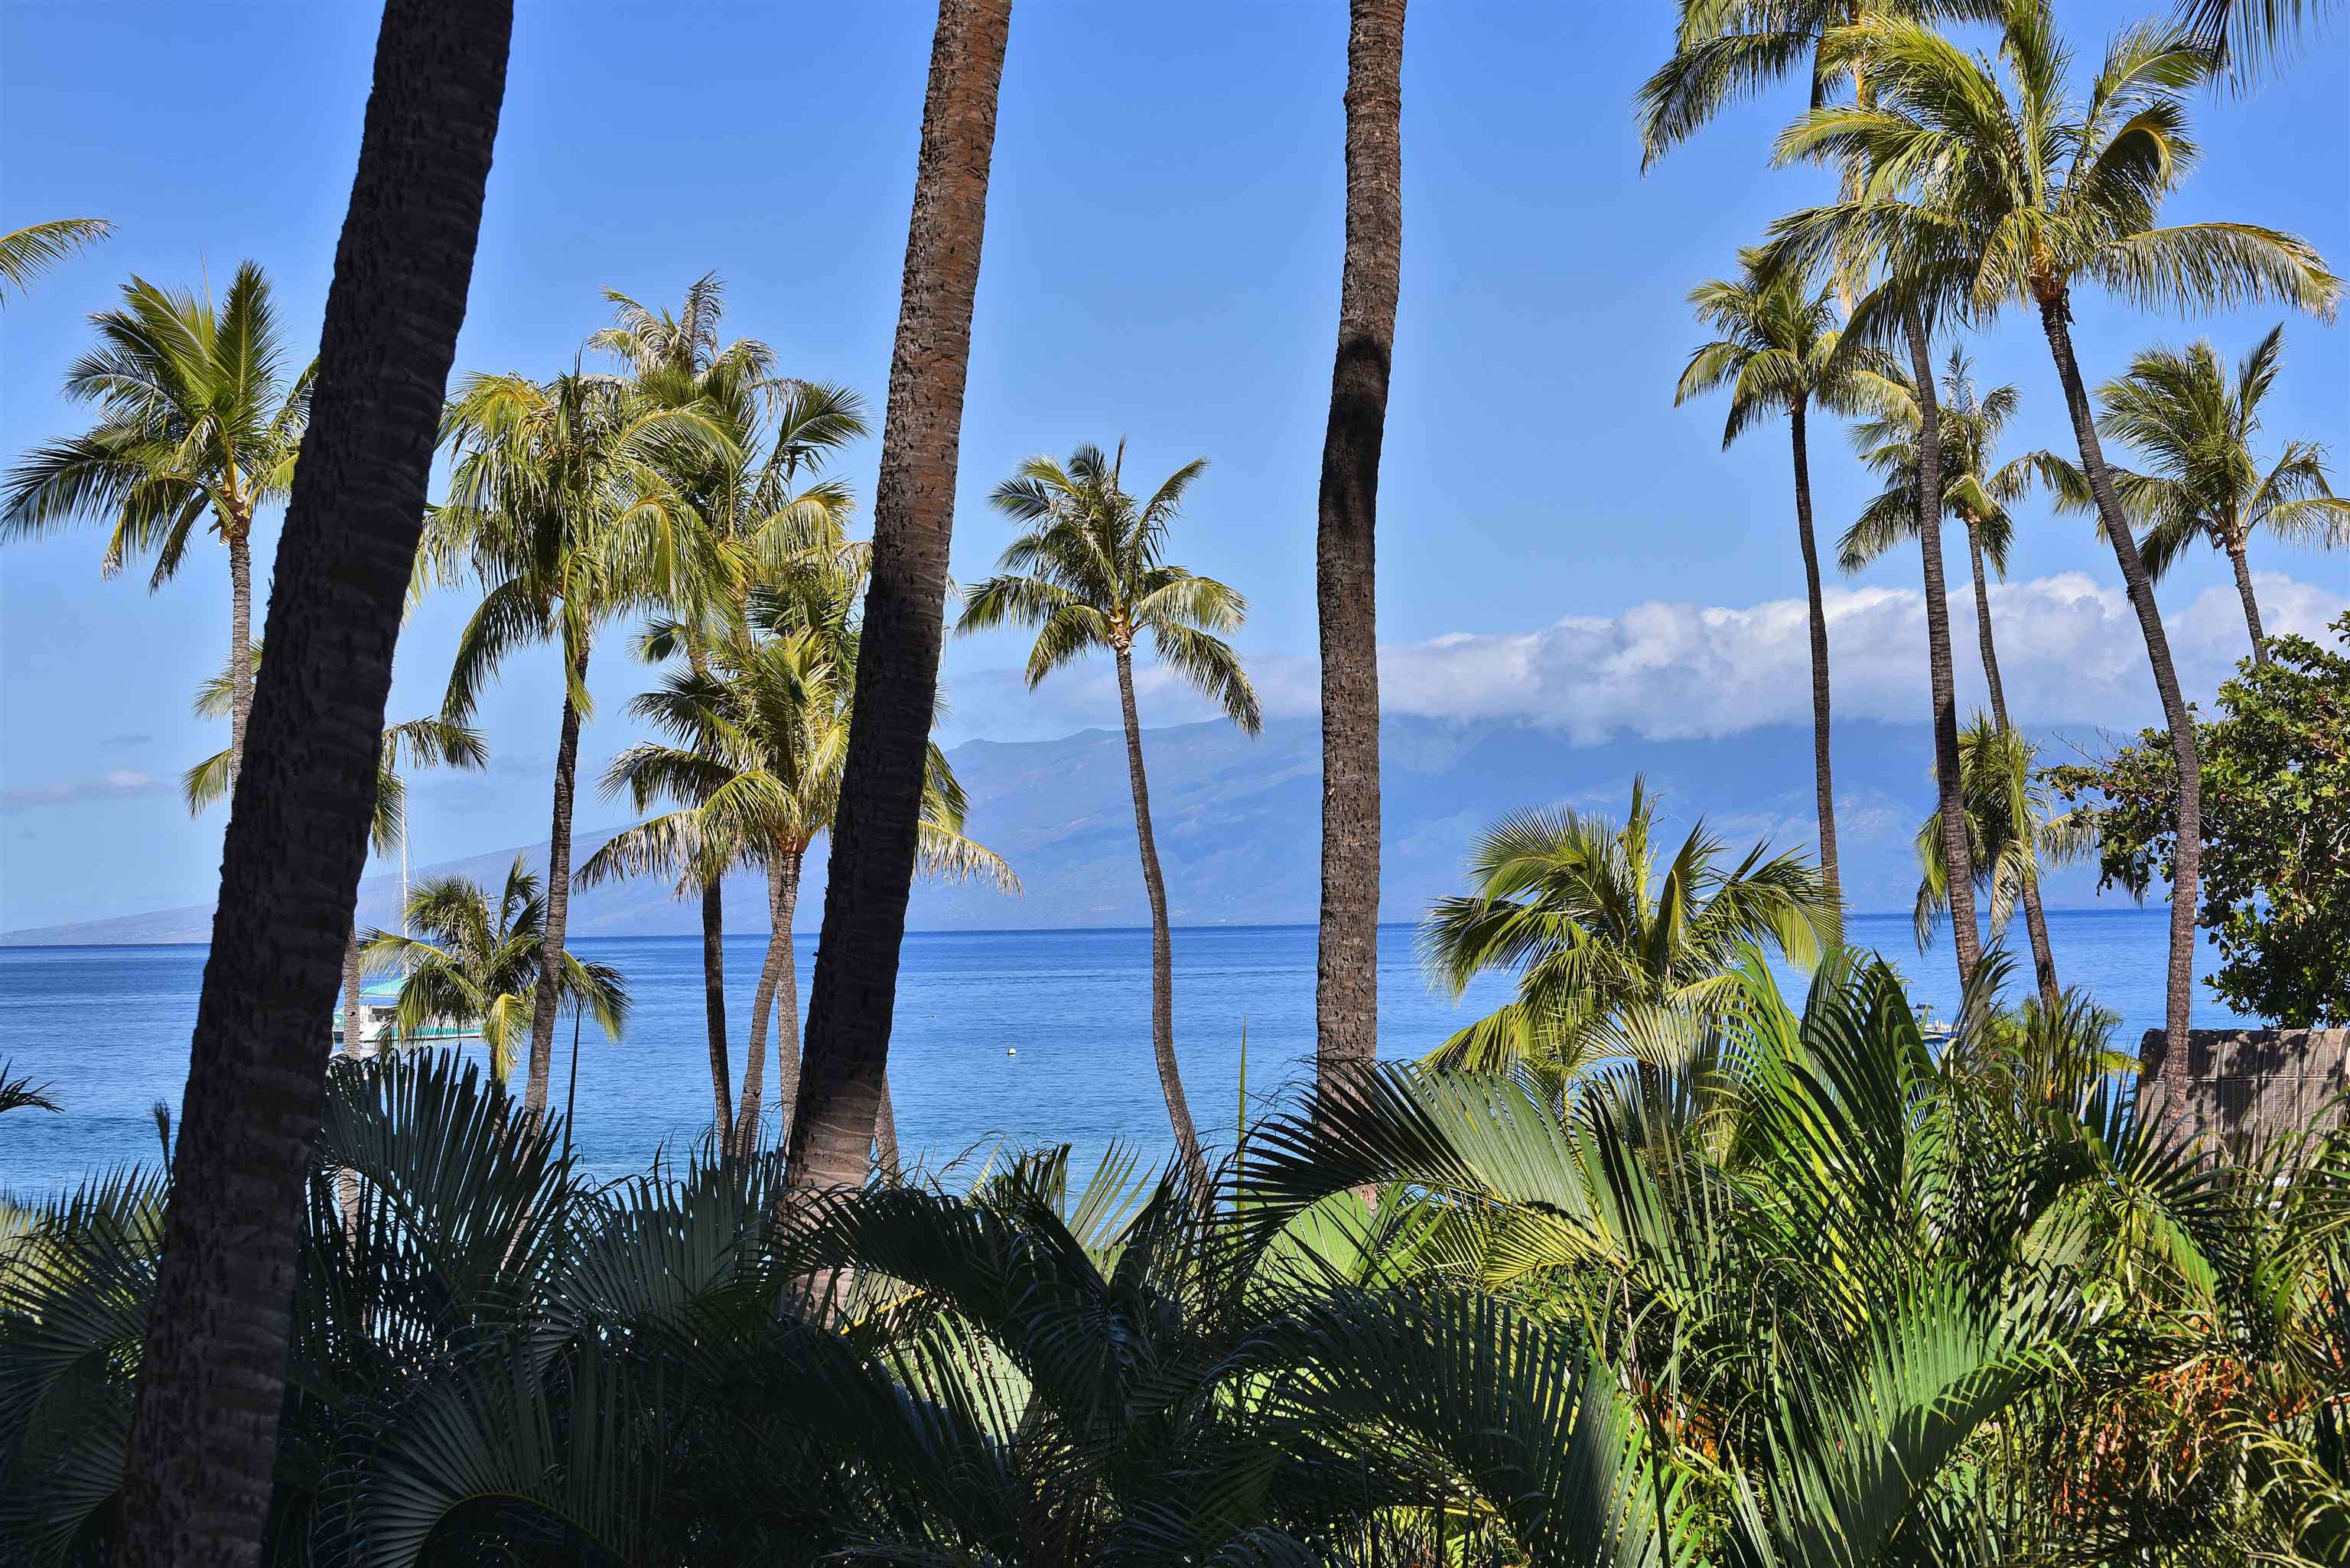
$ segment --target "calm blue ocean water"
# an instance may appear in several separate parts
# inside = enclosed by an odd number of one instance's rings
[[[917,934],[907,940],[890,1066],[903,1145],[937,1163],[1004,1136],[1022,1142],[1072,1141],[1088,1160],[1113,1139],[1162,1152],[1170,1141],[1149,1049],[1148,931],[1121,929]],[[0,1189],[28,1196],[66,1187],[95,1168],[157,1154],[151,1104],[179,1101],[206,949],[182,947],[0,948],[0,1058],[51,1086],[63,1114],[20,1111],[0,1117]],[[636,996],[634,1021],[619,1043],[589,1032],[580,1053],[575,1138],[588,1168],[608,1177],[641,1169],[661,1146],[686,1146],[702,1131],[710,1106],[698,938],[583,940],[575,950],[620,968]],[[1238,1111],[1243,1030],[1252,1098],[1271,1093],[1311,1068],[1315,931],[1309,927],[1185,929],[1175,933],[1178,1044],[1193,1116],[1208,1140],[1229,1145]],[[2166,914],[2162,909],[2051,912],[2052,940],[2063,979],[2087,986],[2125,1021],[2118,1041],[2127,1048],[2161,1020]],[[1416,961],[1409,927],[1384,931],[1380,982],[1382,1052],[1414,1056],[1507,992],[1502,981],[1484,983],[1457,1008],[1430,987]],[[1884,952],[1911,979],[1913,995],[1947,1017],[1956,998],[1946,947],[1918,955],[1904,915],[1852,918],[1848,937]],[[763,940],[749,935],[726,941],[738,1085],[742,1037]],[[2229,1011],[2205,993],[2197,1023],[2229,1022]],[[814,939],[798,942],[803,995],[813,966]],[[558,1044],[556,1092],[560,1101],[569,1041]]]

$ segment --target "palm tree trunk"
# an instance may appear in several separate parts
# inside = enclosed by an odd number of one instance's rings
[[[1840,910],[1842,906],[1831,756],[1831,683],[1823,587],[1814,530],[1807,448],[1806,409],[1799,400],[1790,407],[1795,501],[1800,548],[1806,579],[1814,740],[1815,805],[1818,826],[1821,875],[1828,895]]]
[[[344,953],[342,977],[344,1026],[341,1054],[344,1058],[355,1061],[360,1057],[360,1024],[363,986],[359,946],[354,919]],[[338,1206],[347,1237],[357,1231],[359,1195],[357,1174],[346,1168],[338,1178]]]
[[[1346,116],[1346,219],[1339,326],[1317,505],[1316,582],[1321,664],[1323,787],[1316,988],[1316,1077],[1324,1088],[1377,1057],[1381,809],[1376,591],[1377,493],[1399,296],[1401,240],[1400,82],[1406,0],[1351,0]]]
[[[555,774],[539,973],[535,989],[531,1043],[523,1111],[534,1124],[543,1117],[548,1095],[556,1024],[560,1002],[572,856],[572,826],[581,716],[567,684]],[[573,683],[585,687],[589,649],[583,644],[571,658]]]
[[[713,1127],[723,1131],[732,1126],[733,1116],[724,996],[723,919],[723,877],[714,875],[702,888],[702,929],[706,1032],[714,1103]]]
[[[894,1114],[894,1098],[885,1075],[874,1133],[874,1155],[876,1166],[891,1180],[898,1179],[901,1170],[899,1147]]]
[[[2042,322],[2064,389],[2085,474],[2142,633],[2169,730],[2179,776],[2173,859],[2163,1074],[2167,1117],[2175,1137],[2190,1134],[2193,1116],[2189,1102],[2189,1041],[2194,978],[2192,973],[2201,849],[2199,744],[2192,715],[2185,702],[2150,583],[2112,483],[2070,337],[2069,299],[2061,293],[2041,302]]]
[[[1954,944],[1961,988],[1970,984],[1981,961],[1981,949],[1957,739],[1954,665],[1940,539],[1941,481],[1939,404],[1934,387],[1929,342],[1921,310],[1912,305],[1904,315],[1919,413],[1918,511],[1929,647],[1935,766]]]
[[[758,1118],[763,1111],[765,1044],[770,1012],[777,1012],[778,1101],[783,1119],[778,1140],[787,1145],[799,1078],[799,1012],[795,960],[792,937],[805,850],[784,852],[768,869],[769,940],[754,1002],[754,1016],[746,1064],[744,1094],[736,1137],[737,1148],[745,1156],[757,1146]]]
[[[223,852],[222,883],[191,1056],[161,1254],[125,1459],[117,1568],[253,1568],[269,1508],[307,1176],[324,1098],[323,1048],[375,805],[382,722],[398,629],[419,538],[442,397],[463,316],[503,91],[512,17],[504,0],[387,0],[351,198],[326,304],[312,415],[275,565],[269,686],[258,690]]]
[[[2249,568],[2245,545],[2240,541],[2231,541],[2227,546],[2251,638],[2253,658],[2256,664],[2264,665],[2270,661],[2263,628]]]
[[[1151,1033],[1154,1058],[1178,1151],[1195,1195],[1209,1193],[1207,1168],[1180,1080],[1172,1032],[1171,931],[1161,867],[1156,847],[1133,682],[1130,649],[1118,646],[1115,654],[1140,857],[1152,921]]]
[[[872,519],[871,567],[855,677],[857,698],[836,822],[804,1063],[786,1160],[789,1180],[804,1188],[853,1187],[864,1181],[886,1069],[905,915],[916,866],[929,735],[935,709],[962,407],[1010,0],[940,0]]]
[[[1988,603],[1987,581],[1980,521],[1970,512],[1965,515],[1980,650],[1994,722],[2002,733],[2012,734]],[[2053,1007],[2060,1001],[2060,992],[2036,873],[2036,854],[2033,874],[2026,878],[2019,891],[2033,960],[2036,989],[2043,1003]],[[2027,821],[2012,825],[2019,833],[2036,833],[2038,824]]]
[[[232,791],[242,764],[252,705],[254,675],[251,655],[251,615],[252,606],[250,540],[244,531],[232,525],[227,531],[232,594],[232,642],[229,663],[231,677],[231,735],[229,781]]]

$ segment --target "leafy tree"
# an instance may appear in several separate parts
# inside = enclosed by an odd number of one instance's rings
[[[27,291],[33,277],[110,234],[114,224],[104,219],[73,218],[32,224],[0,234],[0,282],[20,294]],[[0,306],[6,302],[6,289],[0,289]]]
[[[1237,629],[1245,617],[1246,598],[1226,585],[1165,562],[1166,535],[1206,459],[1194,460],[1168,477],[1146,501],[1122,490],[1123,442],[1113,457],[1090,445],[1078,448],[1066,463],[1033,457],[991,493],[995,508],[1027,528],[1001,555],[998,575],[969,589],[958,634],[1013,625],[1037,628],[1024,674],[1032,690],[1054,672],[1094,651],[1110,652],[1118,680],[1141,862],[1152,923],[1152,1044],[1158,1072],[1179,1149],[1196,1184],[1204,1186],[1205,1163],[1181,1085],[1172,1031],[1171,928],[1150,809],[1132,665],[1134,645],[1147,634],[1161,660],[1251,735],[1262,729],[1260,702],[1224,634]]]
[[[476,1023],[489,1054],[491,1081],[503,1086],[526,1041],[544,935],[546,905],[540,880],[517,856],[494,906],[484,887],[458,877],[427,879],[411,892],[404,913],[406,931],[368,930],[361,939],[363,963],[375,973],[404,972],[393,1022],[399,1034],[414,1040],[452,1024]],[[566,950],[561,956],[564,1001],[585,1010],[608,1035],[617,1039],[624,1029],[631,1001],[621,975],[609,965],[581,961]]]
[[[1702,282],[1688,296],[1700,321],[1721,336],[1693,351],[1675,392],[1676,405],[1694,395],[1727,387],[1732,396],[1722,439],[1725,450],[1753,424],[1783,412],[1789,421],[1798,542],[1804,569],[1809,623],[1814,720],[1815,798],[1822,878],[1830,898],[1840,898],[1831,759],[1831,699],[1825,613],[1814,529],[1807,433],[1807,412],[1813,405],[1847,413],[1860,405],[1863,386],[1875,364],[1868,356],[1841,353],[1842,338],[1826,290],[1811,291],[1800,275],[1766,271],[1760,251],[1742,250],[1739,278]]]
[[[153,554],[151,591],[177,575],[198,521],[205,516],[228,553],[231,589],[231,781],[242,758],[253,693],[251,531],[259,510],[287,496],[310,411],[315,363],[287,380],[282,337],[265,278],[255,263],[241,264],[222,303],[135,278],[122,288],[122,306],[93,316],[100,346],[67,372],[66,395],[100,407],[100,421],[87,432],[35,448],[8,474],[0,536],[33,536],[74,519],[104,520],[112,528],[100,567],[109,576],[136,556]]]
[[[2269,661],[2244,661],[2218,692],[2221,719],[2198,725],[2210,783],[2199,917],[2214,940],[2222,961],[2207,981],[2229,1005],[2288,1027],[2350,1024],[2350,658],[2289,633],[2272,639]],[[2158,878],[2175,886],[2178,842],[2174,753],[2162,732],[2151,730],[2100,763],[2059,766],[2045,774],[2065,799],[2085,803],[2099,858],[2102,885],[2120,885],[2140,898]],[[2350,649],[2350,613],[2331,623],[2336,640]]]
[[[1471,894],[1439,900],[1419,938],[1430,969],[1456,998],[1480,975],[1497,970],[1515,972],[1516,997],[1445,1042],[1428,1058],[1432,1066],[1492,1071],[1523,1064],[1560,1085],[1607,1059],[1633,1058],[1653,1101],[1665,1070],[1685,1064],[1693,1043],[1735,994],[1731,971],[1742,949],[1759,942],[1808,965],[1838,939],[1841,912],[1818,875],[1794,855],[1771,856],[1759,845],[1725,867],[1722,843],[1698,824],[1659,870],[1653,805],[1644,781],[1637,780],[1623,824],[1563,808],[1519,812],[1486,830],[1470,854]]]
[[[443,416],[443,441],[456,451],[446,497],[427,520],[426,565],[446,581],[470,573],[484,593],[461,637],[443,706],[444,716],[461,722],[472,714],[482,685],[516,648],[550,639],[559,644],[566,685],[554,775],[546,916],[540,983],[535,1000],[525,1107],[544,1115],[549,1081],[571,873],[571,836],[579,730],[593,707],[586,678],[596,633],[614,619],[641,608],[697,604],[729,589],[735,563],[712,536],[674,479],[673,453],[681,446],[722,453],[732,442],[725,427],[699,404],[676,409],[650,401],[629,380],[574,371],[543,383],[515,374],[470,376]]]
[[[1010,0],[941,0],[933,37],[874,508],[871,575],[855,682],[862,703],[845,761],[797,1106],[793,1116],[788,1166],[795,1184],[816,1189],[860,1185],[869,1173],[872,1130],[886,1096],[888,1050],[907,904],[919,859],[921,806],[937,699],[962,417],[1002,70],[1010,26]]]
[[[2183,350],[2151,348],[2134,358],[2129,372],[2099,387],[2099,432],[2152,459],[2149,473],[2113,469],[2113,487],[2135,526],[2147,578],[2158,582],[2198,540],[2230,557],[2256,661],[2268,656],[2246,552],[2255,531],[2281,543],[2324,548],[2350,546],[2350,501],[2332,494],[2321,445],[2290,440],[2264,472],[2251,448],[2261,424],[2259,410],[2278,372],[2282,343],[2281,324],[2246,354],[2230,382],[2208,339]],[[2060,465],[2059,502],[2073,510],[2093,510],[2095,500],[2078,469]]]
[[[2282,232],[2226,220],[2161,226],[2159,205],[2197,161],[2182,95],[2213,72],[2211,54],[2192,37],[2146,25],[2117,35],[2083,99],[2068,88],[2068,60],[2045,0],[2005,0],[1997,66],[1917,23],[1872,18],[1838,35],[1839,55],[1870,71],[1877,99],[1868,109],[1814,110],[1782,136],[1782,158],[1829,158],[1869,174],[1853,199],[1781,220],[1780,243],[1818,258],[1871,250],[1902,255],[1910,310],[1932,303],[1983,319],[2012,303],[2036,307],[2064,394],[2084,473],[2138,622],[2178,757],[2179,836],[2167,995],[2168,1061],[2183,1075],[2190,1011],[2201,785],[2194,731],[2148,577],[2105,458],[2072,337],[2074,289],[2094,283],[2132,302],[2201,308],[2277,296],[2323,315],[2332,312],[2340,286],[2310,244]],[[2186,1116],[2184,1082],[2172,1084],[2176,1115]],[[1921,396],[1929,372],[1916,366]]]
[[[1953,347],[1942,379],[1941,425],[1944,512],[1966,526],[1978,640],[1994,723],[2014,737],[2005,749],[2029,745],[2012,731],[2005,701],[1989,602],[1986,566],[2002,576],[2013,527],[2009,510],[2056,461],[2044,452],[2027,453],[1991,468],[2001,434],[2021,403],[2012,383],[1979,393],[1964,350]],[[1901,540],[1917,538],[1918,524],[1917,432],[1920,416],[1912,383],[1898,369],[1870,379],[1879,411],[1856,427],[1852,438],[1864,463],[1884,479],[1884,487],[1839,540],[1839,564],[1846,572],[1860,570]],[[2054,1004],[2059,986],[2035,877],[2007,885],[2022,899],[2038,988],[2043,1002]],[[1961,794],[1970,819],[1979,812],[1978,783],[1969,775],[1968,734],[1959,736]],[[1919,853],[1933,868],[1948,865],[1944,846],[1921,846]],[[1977,884],[1991,887],[1992,869],[1971,860]],[[1939,833],[1939,807],[1927,821]],[[1994,928],[2004,924],[2004,909],[1994,915]]]

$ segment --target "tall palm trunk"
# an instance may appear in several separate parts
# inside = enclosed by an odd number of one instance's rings
[[[1130,649],[1119,645],[1115,653],[1139,851],[1151,919],[1152,941],[1151,1026],[1154,1059],[1179,1152],[1196,1195],[1209,1192],[1207,1168],[1181,1084],[1172,1033],[1171,930],[1161,867],[1156,847],[1133,681]]]
[[[2252,656],[2256,664],[2264,665],[2270,661],[2263,628],[2249,568],[2246,546],[2241,538],[2230,538],[2227,545],[2251,643]]]
[[[806,850],[793,849],[779,855],[767,869],[770,934],[754,1001],[742,1106],[735,1137],[736,1148],[746,1157],[756,1147],[759,1117],[763,1109],[765,1044],[770,1012],[776,1012],[778,1096],[783,1120],[778,1139],[787,1144],[799,1080],[800,1047],[798,991],[792,934]]]
[[[901,1173],[900,1154],[894,1112],[893,1096],[885,1074],[874,1133],[874,1159],[880,1170],[893,1180]]]
[[[374,810],[384,708],[400,614],[419,539],[442,401],[464,306],[504,84],[512,16],[505,0],[387,0],[353,189],[326,305],[312,415],[281,538],[269,620],[270,682],[255,693],[248,749],[224,841],[221,888],[191,1056],[161,1254],[127,1449],[115,1563],[120,1568],[252,1568],[269,1507],[307,1166],[323,1105],[325,1040]]]
[[[857,698],[837,810],[802,1075],[786,1162],[790,1181],[808,1189],[856,1186],[864,1180],[885,1075],[905,916],[916,865],[929,734],[935,711],[961,424],[1001,78],[1012,0],[940,0],[874,504],[871,564],[856,673]]]
[[[226,528],[232,589],[232,623],[229,667],[231,675],[231,734],[229,780],[232,790],[242,765],[253,700],[254,673],[251,654],[251,620],[252,602],[250,542],[246,531],[233,524]]]
[[[1959,977],[1962,988],[1970,983],[1980,963],[1981,950],[1957,736],[1954,662],[1940,537],[1941,477],[1939,404],[1933,383],[1929,340],[1921,311],[1913,305],[1905,313],[1905,331],[1916,381],[1919,416],[1918,509],[1929,659],[1929,673],[1938,799]]]
[[[1406,0],[1351,0],[1346,116],[1346,219],[1339,326],[1317,506],[1316,580],[1320,650],[1323,788],[1316,986],[1316,1076],[1326,1094],[1335,1080],[1376,1057],[1381,823],[1378,680],[1375,588],[1377,493],[1399,296],[1401,240],[1400,82]]]
[[[2192,1002],[2194,948],[2201,850],[2199,746],[2192,714],[2186,705],[2151,586],[2113,485],[2071,340],[2069,298],[2060,291],[2041,301],[2042,320],[2065,396],[2085,472],[2140,628],[2169,731],[2179,777],[2172,877],[2163,1075],[2167,1116],[2175,1135],[2183,1136],[2190,1129],[2189,1042]]]
[[[2014,734],[2008,717],[1988,601],[1988,588],[1980,519],[1970,511],[1962,514],[1967,529],[1979,647],[1994,722],[2002,734]],[[2053,1007],[2061,998],[2036,873],[2019,888],[2033,961],[2036,989],[2043,1002]],[[2038,824],[2024,820],[2012,825],[2014,830],[2027,835],[2036,832]]]
[[[723,947],[723,906],[722,876],[712,875],[701,889],[701,912],[706,1032],[714,1103],[713,1127],[723,1132],[732,1126],[733,1114],[724,998],[724,961]]]
[[[1840,911],[1842,905],[1831,756],[1831,689],[1828,648],[1822,581],[1814,530],[1808,462],[1805,402],[1799,399],[1790,405],[1794,492],[1800,545],[1806,582],[1814,740],[1815,805],[1818,826],[1821,875],[1827,893]]]
[[[566,944],[572,856],[572,829],[581,714],[571,694],[574,685],[584,689],[588,662],[589,649],[584,643],[572,657],[571,683],[567,684],[556,763],[539,973],[535,990],[531,1043],[524,1101],[524,1114],[535,1123],[543,1117],[548,1095],[556,1024],[561,997],[562,959]]]

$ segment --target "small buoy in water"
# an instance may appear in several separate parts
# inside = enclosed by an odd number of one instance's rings
[[[1007,1056],[1016,1055],[1016,1048],[1007,1047],[1006,1052]]]

